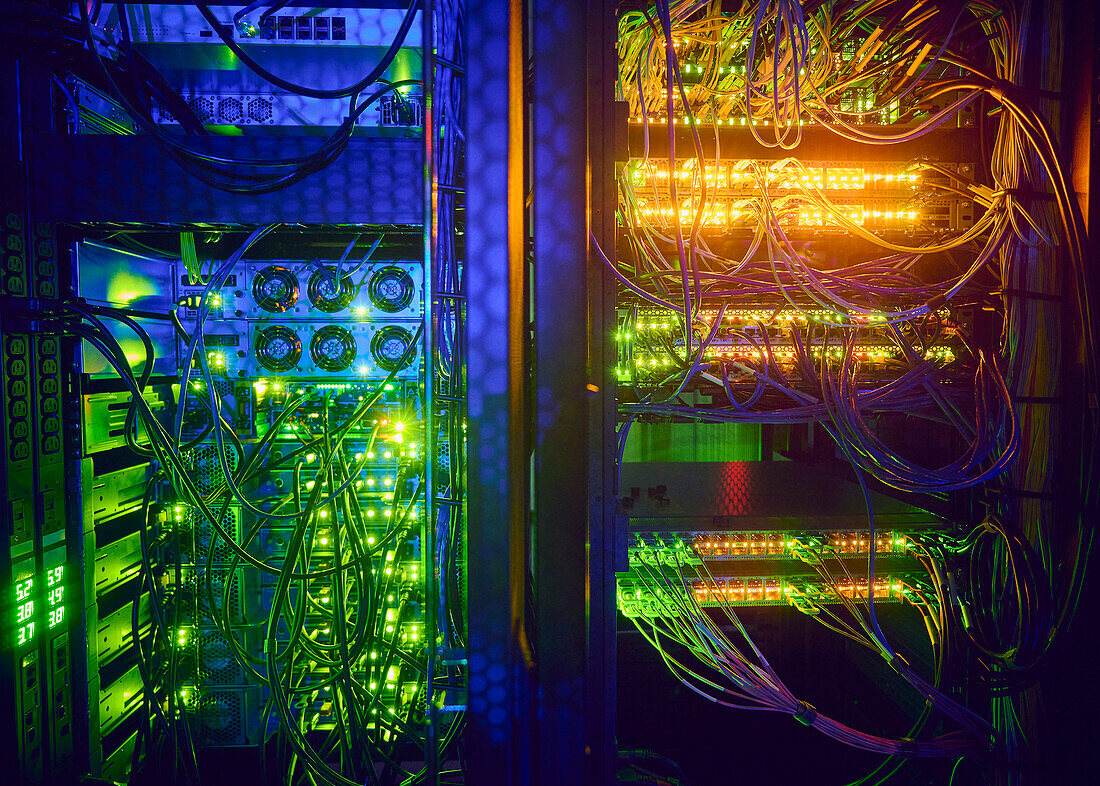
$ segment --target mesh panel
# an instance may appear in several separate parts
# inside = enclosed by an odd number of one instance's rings
[[[449,442],[441,440],[437,444],[437,468],[442,473],[448,473],[451,465],[450,446]]]
[[[210,583],[214,598],[214,602],[221,611],[223,615],[228,617],[231,622],[240,620],[242,613],[242,609],[240,593],[240,578],[236,574],[230,579],[227,571],[216,571],[211,574]],[[224,596],[226,581],[230,580],[228,600]]]
[[[253,98],[248,105],[248,118],[251,122],[266,123],[272,120],[273,113],[272,100],[265,98]]]
[[[242,735],[242,697],[238,691],[212,691],[205,696],[200,705],[199,714],[202,735],[211,745],[231,745],[240,743]]]
[[[204,563],[214,535],[214,528],[209,520],[199,514],[193,514],[196,530],[196,546],[199,552],[198,561]],[[239,509],[235,507],[228,507],[221,519],[222,528],[239,543],[241,536],[239,520]],[[214,565],[223,565],[231,563],[235,553],[220,534],[217,538],[212,561]]]
[[[223,123],[237,123],[244,117],[243,106],[243,102],[240,98],[232,97],[228,97],[220,100],[218,110],[219,117]]]
[[[196,485],[201,493],[208,494],[223,481],[224,477],[218,455],[217,445],[213,443],[207,443],[195,449],[191,453]],[[231,472],[237,469],[240,458],[234,445],[224,444],[227,467]]]
[[[215,101],[213,97],[205,96],[191,96],[187,100],[193,111],[200,121],[205,124],[214,121],[215,117]]]
[[[211,685],[241,684],[244,680],[244,675],[240,664],[235,656],[232,644],[218,630],[203,630],[199,638],[200,677],[203,681]]]

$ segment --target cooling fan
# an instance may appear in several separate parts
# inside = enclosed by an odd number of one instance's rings
[[[257,334],[255,350],[258,361],[265,368],[274,372],[288,372],[297,366],[302,356],[302,341],[294,330],[284,326],[270,326]]]
[[[380,310],[389,313],[399,312],[407,307],[411,303],[415,289],[415,285],[411,275],[404,269],[394,266],[389,266],[376,272],[371,279],[368,286],[369,297],[374,306]]]
[[[395,371],[406,367],[411,364],[414,353],[409,352],[414,337],[409,331],[402,327],[391,325],[383,328],[376,333],[371,343],[371,352],[378,366],[388,371]]]
[[[317,330],[310,343],[310,351],[313,362],[324,371],[333,372],[340,372],[351,366],[355,359],[357,352],[357,347],[354,335],[348,329],[335,325],[330,325]]]
[[[272,265],[262,269],[254,275],[252,283],[252,294],[255,301],[260,308],[271,313],[284,313],[294,306],[297,302],[299,294],[299,286],[296,276],[289,269],[276,265]]]
[[[337,283],[335,279],[335,274],[327,270],[316,270],[310,278],[307,289],[310,302],[317,309],[327,313],[333,313],[348,307],[355,297],[356,289],[350,277],[346,276]]]

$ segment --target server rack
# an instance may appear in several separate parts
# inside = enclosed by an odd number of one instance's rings
[[[125,775],[134,742],[136,667],[124,654],[151,633],[149,600],[138,599],[136,627],[110,593],[137,568],[134,533],[122,522],[141,506],[145,465],[118,461],[119,429],[127,393],[117,384],[71,377],[81,351],[73,338],[53,339],[37,308],[76,288],[95,251],[70,258],[74,225],[235,228],[260,222],[421,226],[427,262],[438,255],[437,206],[451,194],[465,214],[466,286],[423,280],[437,308],[465,309],[468,400],[461,387],[434,388],[440,408],[467,423],[469,439],[468,650],[443,648],[434,655],[453,668],[469,658],[467,750],[470,783],[612,783],[639,743],[658,749],[662,724],[624,723],[615,705],[636,721],[638,689],[660,697],[653,716],[683,699],[666,694],[668,677],[636,666],[654,655],[623,636],[616,573],[627,576],[637,535],[667,530],[667,501],[700,500],[698,469],[683,471],[709,448],[697,435],[682,441],[678,425],[648,428],[650,450],[616,442],[621,349],[616,342],[618,282],[593,253],[592,240],[614,260],[619,238],[616,176],[642,144],[625,105],[614,102],[619,15],[636,4],[488,2],[465,9],[465,63],[457,63],[466,107],[466,185],[439,180],[435,133],[418,140],[356,137],[322,175],[275,195],[227,197],[179,176],[148,136],[59,134],[48,102],[49,76],[25,50],[5,68],[3,106],[29,112],[6,123],[5,187],[4,368],[5,515],[12,536],[3,575],[11,578],[15,645],[5,656],[3,736],[19,741],[21,775],[29,780]],[[817,436],[763,430],[712,435],[710,446],[744,461],[739,484],[767,497],[776,468],[761,460],[786,449],[777,486],[790,489],[837,467]],[[976,158],[973,130],[966,126],[880,152],[852,148],[811,129],[798,155],[809,160],[879,164],[931,156],[962,163]],[[311,151],[309,142],[245,135],[204,141],[210,155],[258,158]],[[905,529],[964,515],[975,499],[908,507],[875,497]],[[772,520],[760,533],[796,532],[773,519],[809,521],[823,511],[764,508],[730,515]],[[857,532],[861,498],[841,484],[832,515]],[[149,403],[154,409],[171,398],[171,377],[166,371],[150,380]],[[466,693],[447,684],[439,715],[465,708]],[[728,744],[729,729],[711,726],[687,742]],[[782,625],[773,643],[799,664],[790,642],[801,630]],[[117,161],[138,161],[142,191],[117,187],[130,174]],[[272,36],[297,35],[297,16],[273,20]],[[755,158],[777,160],[735,133],[728,137]],[[431,50],[423,52],[426,96],[436,70]],[[669,447],[658,462],[632,461],[647,456],[662,438]],[[258,699],[241,692],[245,715],[259,716]],[[707,519],[715,508],[678,511],[682,519]],[[439,107],[428,100],[420,110],[430,130]],[[777,723],[769,742],[781,747],[790,729]],[[1084,454],[1071,428],[1065,456]],[[737,743],[752,748],[752,730],[738,726]],[[1089,52],[1095,48],[1085,23],[1075,26]],[[111,425],[100,435],[79,424],[95,421]],[[261,730],[241,728],[238,740],[253,741]],[[653,137],[651,153],[660,157],[665,139]],[[657,735],[634,743],[622,731]],[[151,289],[171,292],[179,286],[162,280]],[[718,533],[749,532],[728,521]],[[665,730],[673,748],[687,737]],[[747,618],[767,627],[767,611]],[[110,577],[97,589],[96,570]],[[1076,495],[1067,479],[1063,499]],[[424,189],[394,188],[412,181]],[[1058,764],[1072,772],[1072,756]]]

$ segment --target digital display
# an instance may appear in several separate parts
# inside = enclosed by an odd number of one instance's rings
[[[28,621],[33,617],[34,609],[34,600],[29,600],[24,603],[19,605],[17,609],[17,622],[22,623]]]
[[[31,576],[15,584],[15,607],[16,641],[18,646],[32,642],[36,632],[36,617],[40,610],[36,608],[35,585],[36,577]],[[51,629],[61,625],[65,618],[65,609],[66,589],[64,584],[65,565],[58,565],[45,571],[46,603],[47,627]]]
[[[32,640],[34,636],[35,629],[34,622],[29,623],[20,627],[17,632],[17,644],[22,645]]]
[[[30,597],[31,592],[33,588],[33,577],[20,582],[15,585],[15,592],[16,604],[21,603]]]
[[[16,637],[17,645],[22,645],[31,641],[35,634],[33,590],[34,592],[34,577],[29,577],[15,584],[15,592],[16,615],[15,620],[17,626]]]
[[[48,628],[52,629],[62,623],[64,618],[64,608],[65,588],[63,584],[64,574],[64,565],[59,565],[50,569],[46,573],[46,584],[48,591],[47,597],[48,617]]]

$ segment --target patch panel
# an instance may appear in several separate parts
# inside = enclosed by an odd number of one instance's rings
[[[922,188],[926,172],[905,162],[870,162],[864,163],[797,161],[790,159],[775,162],[746,159],[726,159],[700,167],[697,159],[689,158],[681,162],[672,171],[667,160],[634,158],[627,162],[624,175],[629,178],[635,192],[639,194],[666,194],[673,181],[680,188],[700,188],[705,184],[710,194],[748,197],[758,195],[762,189],[775,194],[796,193],[811,190],[837,194],[872,193],[883,197],[891,195],[905,199]]]
[[[383,98],[379,103],[379,112],[378,125],[385,127],[422,127],[424,123],[424,103],[422,95],[410,94],[398,96],[392,95]]]
[[[651,582],[620,578],[618,584],[618,607],[626,618],[674,618],[682,615],[685,603],[689,608],[692,603],[705,609],[791,605],[806,614],[817,614],[820,606],[841,604],[848,600],[865,600],[868,596],[868,585],[865,577],[830,585],[818,579],[800,578],[781,578],[766,575],[731,579],[686,578],[681,586],[674,577],[670,586],[662,587]],[[876,577],[874,588],[875,603],[903,603],[913,597],[911,588],[923,586],[916,577],[905,575],[886,575]]]
[[[787,531],[752,531],[684,531],[635,533],[633,548],[656,550],[670,555],[669,559],[695,563],[706,561],[777,559],[797,560],[809,550],[832,555],[867,554],[869,549],[869,532],[857,530],[831,533]],[[907,538],[903,532],[886,530],[875,534],[876,554],[901,555],[907,552]]]
[[[698,218],[708,232],[754,228],[768,211],[773,211],[776,221],[789,230],[822,228],[834,231],[856,228],[914,233],[970,229],[978,212],[968,188],[975,170],[972,164],[936,165],[935,170],[920,163],[797,162],[791,158],[774,162],[733,158],[701,166],[691,157],[671,168],[666,159],[631,159],[622,175],[635,201],[634,212],[639,219],[660,226],[672,226],[677,216],[682,224],[691,225]],[[671,203],[672,186],[676,187],[680,206]],[[704,187],[707,198],[706,208],[700,207]],[[761,195],[766,193],[770,197],[766,206]]]
[[[783,371],[790,380],[800,379],[803,370],[798,361],[803,356],[813,359],[815,367],[824,354],[828,361],[839,362],[847,352],[838,337],[825,337],[814,323],[850,322],[859,333],[851,350],[860,379],[873,379],[896,373],[920,359],[950,371],[957,358],[965,355],[955,314],[945,308],[936,314],[938,322],[922,332],[923,346],[915,343],[905,348],[879,318],[846,317],[816,308],[798,310],[790,307],[771,310],[750,307],[730,309],[716,328],[717,310],[700,311],[693,327],[692,358],[709,335],[710,341],[701,359],[701,368],[719,373],[726,364],[726,378],[732,382],[755,382],[756,377],[744,364],[757,367],[766,360]],[[620,324],[615,336],[619,352],[615,371],[620,382],[656,383],[692,362],[686,355],[686,342],[682,330],[682,314],[650,307],[632,308],[620,308]]]
[[[824,106],[856,126],[915,126],[955,98],[958,92],[948,92],[936,102],[925,103],[918,100],[914,92],[891,99],[880,81],[871,76],[855,78],[860,69],[881,67],[885,61],[879,48],[883,42],[853,35],[845,39],[839,48],[820,54],[817,46],[811,46],[806,62],[814,76],[803,82],[804,102],[801,124],[813,127],[820,118],[828,119]],[[696,30],[688,37],[680,38],[673,32],[679,67],[679,77],[695,122],[704,126],[748,125],[743,103],[748,75],[748,47],[747,30],[732,32],[727,27],[718,39]],[[644,115],[652,124],[668,123],[663,60],[659,67],[642,70],[649,80],[642,89],[643,103],[637,89],[629,93],[631,122],[641,123]],[[630,39],[649,36],[646,27],[640,24],[632,30],[624,26],[620,40],[620,55],[633,46]],[[951,120],[956,127],[969,127],[975,124],[974,107],[963,106]],[[629,84],[635,78],[638,65],[633,59],[624,57],[620,62],[620,77]],[[678,99],[673,122],[685,123],[686,115]],[[768,126],[772,119],[755,116],[752,125]],[[809,82],[815,83],[820,94],[810,93]],[[926,48],[918,58],[918,64],[929,54]],[[808,111],[810,103],[817,106],[815,114]],[[841,90],[834,86],[841,80],[846,83]],[[625,25],[631,14],[626,14],[620,19]]]

